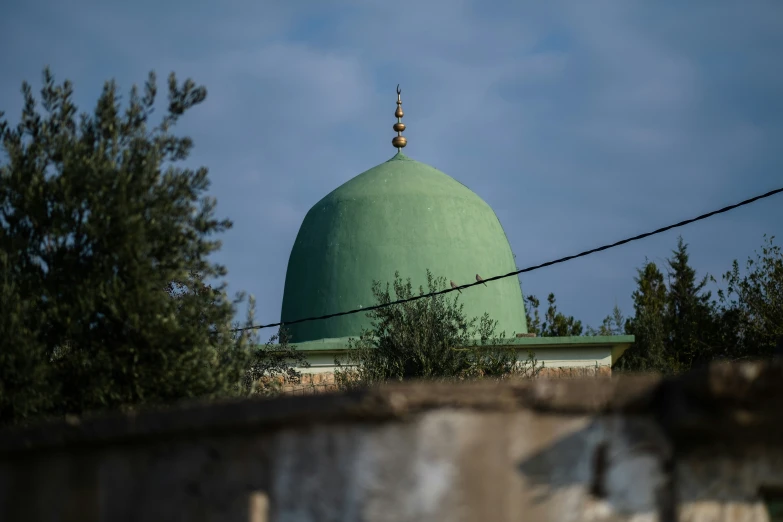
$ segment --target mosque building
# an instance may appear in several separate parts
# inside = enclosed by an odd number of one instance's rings
[[[305,216],[290,255],[286,276],[281,316],[291,343],[308,357],[310,367],[301,371],[308,373],[333,372],[336,358],[347,350],[349,338],[359,336],[372,321],[362,312],[303,322],[297,320],[365,308],[377,304],[372,291],[372,281],[393,282],[397,271],[403,279],[411,278],[414,288],[427,287],[426,270],[458,287],[517,270],[513,253],[503,228],[492,208],[466,186],[439,170],[410,158],[402,152],[407,144],[400,89],[398,85],[394,146],[398,151],[392,158],[347,181],[316,203]],[[523,297],[517,277],[511,276],[460,289],[466,318],[479,317],[486,313],[497,322],[496,333],[505,332],[506,344],[525,358],[530,350],[547,369],[602,368],[604,374],[633,341],[633,336],[585,337],[534,337],[528,334]]]

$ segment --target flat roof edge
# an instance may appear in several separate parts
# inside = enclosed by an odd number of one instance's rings
[[[618,335],[616,336],[579,336],[557,337],[518,337],[503,339],[501,346],[515,346],[532,349],[537,348],[541,349],[554,348],[584,348],[600,346],[614,347],[633,344],[635,340],[634,335]],[[317,351],[344,351],[348,349],[350,337],[338,338],[323,339],[290,344],[300,351],[308,352]]]

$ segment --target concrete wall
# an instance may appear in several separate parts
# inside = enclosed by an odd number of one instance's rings
[[[220,404],[184,406],[167,411],[66,422],[0,433],[0,520],[5,521],[364,521],[522,521],[709,521],[769,521],[763,497],[783,489],[783,370],[775,365],[721,366],[671,381],[642,378],[536,380],[498,384],[408,384],[346,394],[328,394]]]
[[[536,360],[548,369],[559,370],[563,368],[583,368],[601,366],[612,367],[612,346],[606,346],[566,347],[540,347],[535,352]],[[306,355],[310,367],[297,369],[302,372],[311,374],[318,373],[330,373],[335,371],[335,358],[345,357],[344,352],[312,351],[303,351]],[[528,356],[528,348],[517,351],[517,358],[521,361],[526,361]]]

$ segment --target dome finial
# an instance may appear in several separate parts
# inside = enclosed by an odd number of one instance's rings
[[[395,116],[398,121],[393,125],[393,129],[397,132],[397,136],[393,138],[392,142],[393,146],[397,148],[399,153],[406,145],[408,140],[401,133],[407,128],[401,120],[404,114],[401,105],[401,90],[399,84],[397,86],[397,108],[395,112]]]

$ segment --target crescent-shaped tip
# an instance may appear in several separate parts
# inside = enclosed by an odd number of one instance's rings
[[[397,93],[398,95],[401,94],[401,90],[399,84],[397,86]]]

